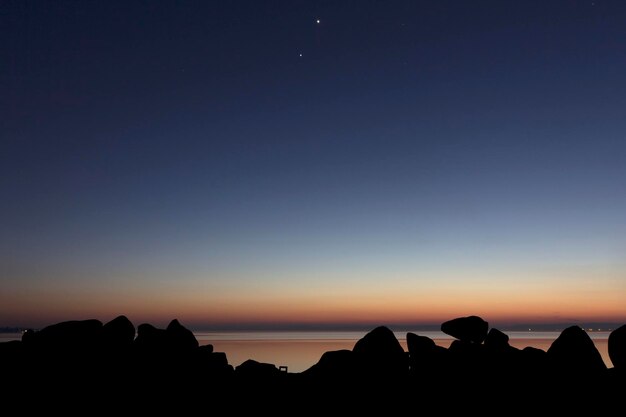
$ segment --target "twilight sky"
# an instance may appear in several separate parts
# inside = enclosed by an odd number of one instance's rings
[[[98,318],[106,321],[119,314],[160,325],[174,318],[195,328],[364,323],[437,323],[462,315],[477,314],[494,324],[529,323],[626,322],[626,3],[621,1],[225,1],[33,1],[2,1],[0,9],[0,325],[39,326],[67,319]]]

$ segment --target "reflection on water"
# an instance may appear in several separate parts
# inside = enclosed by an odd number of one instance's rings
[[[352,349],[357,340],[363,337],[366,332],[360,331],[329,331],[325,332],[307,331],[286,331],[278,332],[259,331],[255,332],[194,332],[200,344],[213,344],[215,351],[226,352],[229,363],[234,366],[238,366],[247,359],[251,359],[272,364],[288,366],[289,372],[300,372],[308,368],[317,362],[324,352],[333,350],[346,349]],[[507,332],[510,338],[509,343],[519,349],[530,346],[544,350],[548,349],[553,341],[559,336],[560,332],[513,332]],[[588,332],[608,367],[612,366],[608,353],[608,340],[609,332]],[[438,331],[413,331],[418,334],[429,337],[439,345],[448,348],[454,338]],[[21,340],[21,333],[0,333],[0,342],[15,340]],[[406,351],[406,332],[395,332],[397,338]]]

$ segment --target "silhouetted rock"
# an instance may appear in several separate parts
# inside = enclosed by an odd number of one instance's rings
[[[434,349],[436,345],[434,341],[430,338],[425,336],[421,336],[411,332],[408,332],[406,337],[407,345],[408,350],[411,357],[416,357],[420,356],[424,354],[428,354]]]
[[[523,361],[522,354],[520,350],[509,345],[509,336],[497,329],[492,328],[488,333],[483,345],[485,352],[485,374],[491,386],[490,389],[495,389],[500,390],[502,382],[509,379],[514,375],[519,375],[523,370]]]
[[[162,351],[167,349],[168,343],[168,334],[166,330],[157,328],[152,325],[147,323],[143,323],[138,326],[137,331],[137,336],[134,342],[135,346],[141,351]]]
[[[457,318],[444,322],[441,326],[441,331],[462,341],[476,343],[482,343],[485,339],[487,335],[488,323],[478,316],[470,316],[466,317]]]
[[[235,368],[236,375],[241,377],[258,379],[263,378],[274,378],[280,375],[280,372],[277,367],[273,364],[265,363],[261,363],[252,359],[248,359],[240,365]]]
[[[226,353],[224,352],[214,352],[209,356],[211,364],[216,367],[229,366]]]
[[[572,326],[565,329],[552,344],[547,352],[550,364],[558,370],[567,374],[597,372],[606,370],[606,366],[603,361],[601,356],[590,337],[583,329],[578,326]]]
[[[135,336],[135,327],[126,316],[120,315],[104,325],[102,330],[104,343],[110,347],[124,348],[129,346],[133,343]]]
[[[529,346],[522,349],[522,352],[528,357],[530,361],[545,362],[547,359],[547,352],[541,349]]]
[[[509,336],[497,329],[491,328],[488,333],[486,337],[484,342],[487,347],[496,349],[501,348],[505,348],[509,347]]]
[[[408,332],[406,335],[406,342],[412,369],[418,366],[424,370],[424,368],[430,368],[434,369],[443,366],[448,359],[448,349],[438,346],[430,337],[418,335],[414,333]]]
[[[224,352],[213,352],[213,345],[199,346],[194,334],[174,319],[165,330],[147,324],[140,325],[133,342],[134,326],[126,317],[120,316],[103,326],[96,320],[62,322],[38,331],[24,332],[21,341],[0,343],[0,360],[7,375],[14,375],[5,391],[7,398],[14,398],[27,387],[27,396],[52,394],[48,398],[63,398],[69,393],[89,403],[101,401],[103,393],[115,393],[105,397],[113,412],[134,399],[139,390],[171,404],[209,394],[214,398],[245,398],[255,410],[259,402],[274,408],[267,395],[279,394],[300,404],[318,404],[320,412],[337,402],[370,411],[372,405],[399,404],[402,412],[408,398],[449,400],[452,411],[466,412],[469,402],[482,400],[487,392],[492,398],[491,403],[485,403],[484,413],[499,412],[493,401],[503,404],[522,403],[527,399],[552,402],[550,411],[559,414],[562,405],[557,392],[566,391],[573,396],[618,398],[626,388],[626,371],[624,367],[624,344],[626,325],[619,328],[609,337],[609,352],[616,367],[608,371],[588,334],[576,326],[565,329],[547,352],[531,347],[520,350],[509,345],[507,335],[495,329],[486,334],[487,323],[477,317],[467,317],[446,322],[441,327],[457,338],[448,349],[436,345],[431,338],[407,333],[408,354],[404,351],[392,331],[385,327],[375,328],[356,343],[353,349],[325,352],[317,363],[302,373],[280,372],[275,365],[248,360],[233,370]],[[565,412],[579,411],[576,405],[567,403]],[[161,411],[161,402],[154,402],[152,410]]]
[[[192,332],[181,325],[178,320],[174,319],[169,324],[166,330],[168,337],[169,342],[172,348],[179,350],[188,350],[196,348],[200,345],[199,344]]]
[[[71,343],[98,340],[103,325],[99,320],[91,319],[92,320],[68,321],[48,326],[36,333],[38,343],[54,343],[67,344]]]
[[[198,348],[198,343],[192,332],[184,327],[176,320],[172,320],[166,329],[159,329],[149,324],[141,324],[138,328],[137,337],[135,340],[135,346],[140,350],[173,354],[177,354],[188,353]]]
[[[22,344],[24,349],[23,364],[21,371],[28,377],[28,385],[35,384],[42,386],[54,386],[58,383],[61,376],[65,381],[62,385],[69,391],[82,391],[87,389],[87,384],[80,382],[89,379],[94,375],[100,374],[103,367],[102,324],[99,320],[83,320],[81,321],[67,321],[48,326],[39,331],[29,332],[23,338]]]
[[[58,354],[69,355],[88,352],[98,348],[102,339],[102,323],[97,320],[84,320],[80,321],[67,321],[48,326],[39,331],[23,335],[23,342],[31,346],[35,349],[43,349],[50,352],[54,350]]]
[[[433,340],[428,337],[419,335],[409,332],[406,337],[409,356],[410,369],[413,375],[425,378],[435,378],[439,379],[444,377],[447,372],[448,354],[448,350],[440,346],[437,346]]]
[[[121,379],[118,383],[120,388],[130,389],[131,382],[129,377],[137,367],[135,358],[133,357],[134,349],[135,327],[126,316],[121,315],[105,324],[102,329],[102,350],[101,355],[103,366],[101,371],[103,380]]]
[[[519,352],[518,358],[519,362],[517,369],[519,371],[508,378],[515,378],[524,382],[530,387],[535,387],[535,391],[541,391],[547,389],[551,382],[551,381],[548,377],[551,371],[549,367],[548,354],[545,350],[530,346],[527,346]]]
[[[407,355],[391,330],[384,326],[380,326],[371,331],[367,334],[355,344],[353,351],[360,367],[368,373],[400,374],[408,371]]]
[[[344,378],[349,376],[353,376],[356,368],[355,354],[349,350],[326,351],[317,363],[303,372],[304,375],[316,378],[327,380],[334,378]]]
[[[626,372],[626,325],[624,325],[612,331],[608,339],[608,350],[609,356],[613,365],[616,369],[625,370]]]
[[[483,357],[485,350],[483,345],[476,343],[460,340],[454,340],[451,344],[448,350],[458,362],[460,360],[463,362],[467,362],[468,365],[476,365],[477,361]]]
[[[195,351],[200,353],[199,358],[197,362],[195,371],[200,372],[203,378],[207,378],[212,381],[218,381],[219,383],[220,378],[228,378],[233,374],[234,370],[232,366],[228,362],[226,353],[222,352],[215,352],[209,353],[207,349],[200,348]]]
[[[209,354],[213,353],[214,349],[214,348],[212,344],[207,344],[205,345],[199,346],[198,349],[201,352],[205,352],[202,354]]]

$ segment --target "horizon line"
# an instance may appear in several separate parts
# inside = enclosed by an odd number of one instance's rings
[[[277,323],[273,322],[261,323],[251,323],[193,324],[185,324],[183,321],[182,325],[195,332],[243,332],[248,331],[252,332],[291,331],[368,331],[380,326],[385,326],[396,332],[407,331],[441,331],[441,324],[428,323],[384,322],[353,323],[349,322],[341,323],[329,323],[325,322],[313,323],[309,322],[301,323]],[[496,328],[502,331],[561,331],[570,326],[578,326],[587,331],[612,331],[626,323],[619,321],[586,321],[565,320],[543,323],[534,322],[514,323],[498,323],[490,324],[489,328]],[[26,330],[39,330],[62,321],[37,328],[20,326],[0,326],[0,333],[9,333],[22,332]],[[148,322],[142,322],[135,325],[136,329],[140,325]]]
[[[413,331],[417,330],[430,331],[441,331],[441,324],[426,323],[329,323],[246,323],[232,324],[190,325],[189,328],[195,331],[368,331],[380,326],[385,326],[394,331]],[[599,322],[595,321],[563,321],[544,323],[531,322],[523,323],[498,323],[490,324],[489,328],[497,328],[503,331],[561,331],[568,327],[577,325],[587,331],[611,331],[625,324],[626,322],[614,321]]]

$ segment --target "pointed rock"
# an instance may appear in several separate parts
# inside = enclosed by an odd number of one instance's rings
[[[119,347],[130,346],[134,340],[135,336],[135,327],[126,316],[121,315],[103,325],[103,337],[105,345]]]
[[[180,324],[177,319],[171,321],[166,330],[168,337],[170,343],[173,348],[178,349],[185,350],[197,348],[199,344],[197,340],[191,331]]]
[[[583,373],[603,371],[606,367],[601,356],[590,337],[583,329],[578,326],[572,326],[565,329],[553,343],[547,351],[548,359],[553,366],[560,371],[570,374],[575,373]]]
[[[353,349],[353,352],[363,370],[373,373],[403,373],[408,371],[408,364],[406,354],[392,331],[388,328],[384,326],[380,326],[371,331],[356,343]]]

